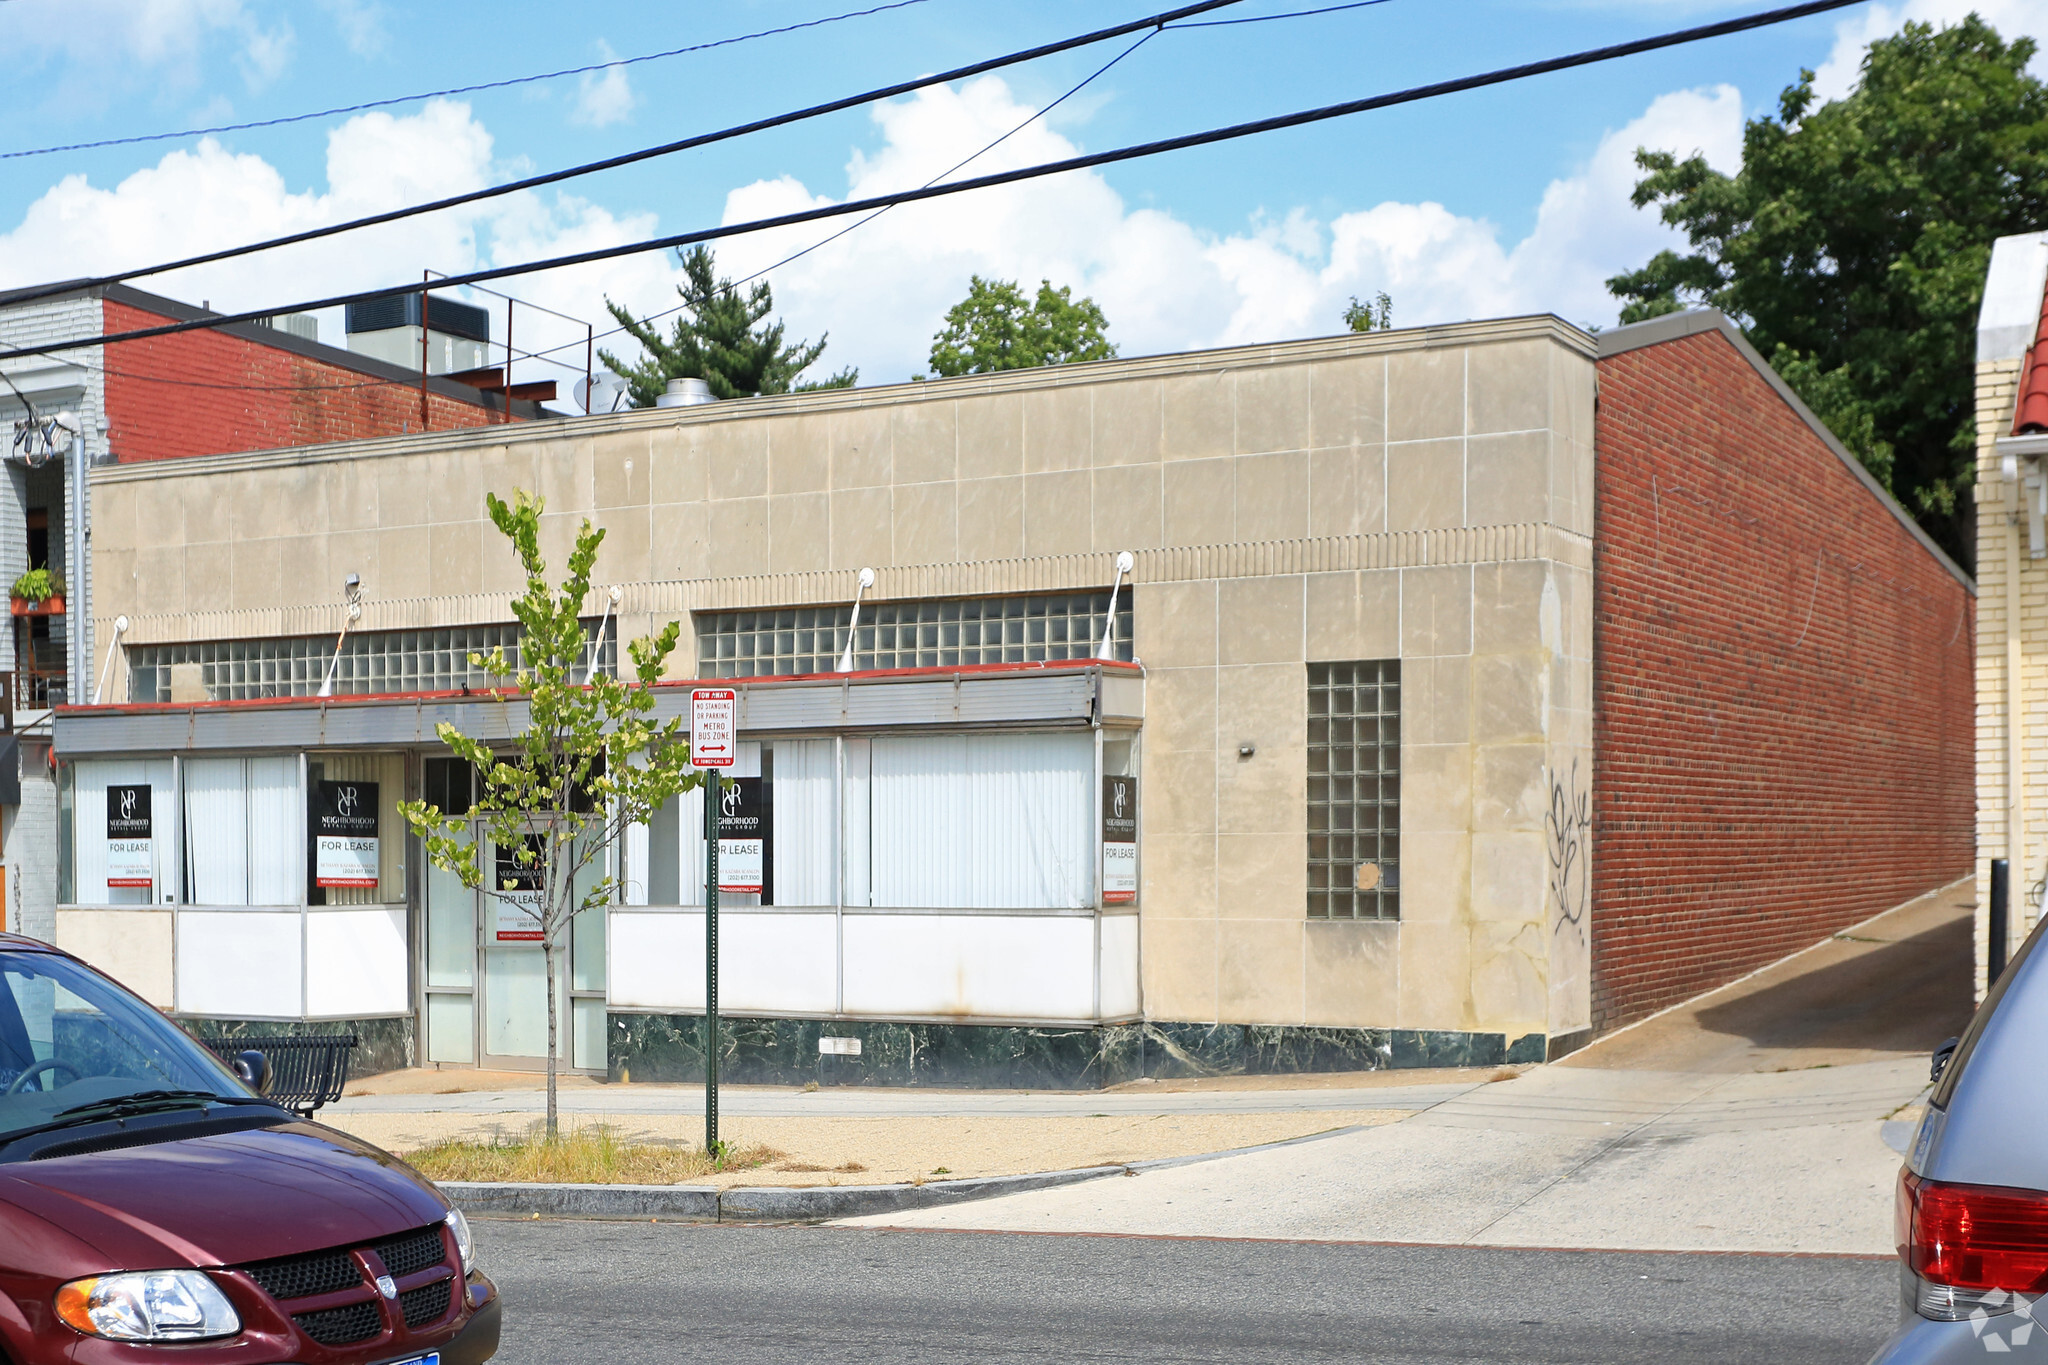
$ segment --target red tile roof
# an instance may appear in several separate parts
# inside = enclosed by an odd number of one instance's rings
[[[2048,432],[2048,295],[2044,295],[2042,316],[2037,328],[2036,338],[2028,354],[2022,376],[2013,431],[2015,435]]]

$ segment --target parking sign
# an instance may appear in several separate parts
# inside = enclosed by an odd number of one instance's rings
[[[706,769],[731,767],[734,761],[736,693],[729,689],[696,689],[692,694],[691,760],[694,766]]]

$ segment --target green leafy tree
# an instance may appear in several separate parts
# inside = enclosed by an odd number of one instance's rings
[[[713,252],[701,244],[678,254],[688,282],[677,289],[685,305],[666,336],[608,298],[605,306],[622,328],[641,345],[644,355],[632,365],[604,350],[599,353],[608,368],[627,380],[634,406],[651,407],[673,378],[703,379],[718,399],[855,386],[858,371],[849,367],[822,381],[800,384],[797,378],[823,354],[827,342],[786,342],[784,322],[762,323],[773,310],[772,287],[764,280],[755,283],[743,294],[730,279],[716,279]]]
[[[1912,24],[1869,47],[1854,91],[1816,108],[1811,70],[1783,92],[1777,115],[1748,123],[1741,172],[1731,177],[1714,172],[1701,157],[1640,150],[1636,205],[1659,204],[1664,221],[1685,230],[1693,250],[1661,252],[1643,268],[1609,280],[1627,323],[1705,302],[1730,314],[1808,404],[1953,556],[1968,564],[1973,460],[1973,332],[1992,240],[2048,224],[2048,91],[2025,70],[2037,48],[2026,38],[2008,43],[1975,15],[1949,28]]]
[[[1367,332],[1375,330],[1387,330],[1391,328],[1391,298],[1384,291],[1377,293],[1370,301],[1362,302],[1356,296],[1352,296],[1348,307],[1344,310],[1343,319],[1348,329],[1354,332]]]
[[[557,1138],[558,1009],[556,960],[564,934],[579,913],[603,910],[617,883],[602,871],[628,825],[643,823],[668,799],[700,784],[702,775],[691,769],[683,718],[655,722],[653,689],[678,641],[679,625],[672,621],[658,635],[631,642],[632,681],[608,677],[583,663],[588,643],[581,616],[603,531],[583,520],[560,589],[551,588],[538,542],[544,501],[521,490],[510,505],[492,494],[485,498],[491,519],[512,544],[525,571],[528,586],[512,607],[521,629],[517,667],[508,662],[501,647],[469,658],[499,684],[491,691],[503,708],[502,731],[511,737],[494,743],[441,722],[436,733],[454,754],[474,766],[482,788],[469,811],[444,811],[421,800],[400,807],[432,864],[454,874],[469,888],[487,887],[495,911],[502,893],[521,892],[507,903],[529,918],[541,942],[547,990],[547,1138]],[[478,852],[485,841],[512,861],[510,869],[485,865]]]
[[[1115,358],[1118,349],[1105,338],[1108,323],[1100,307],[1090,298],[1072,299],[1069,286],[1056,289],[1043,280],[1035,300],[1027,300],[1017,282],[991,281],[974,275],[967,297],[947,312],[944,329],[936,335],[929,359],[934,374],[944,377]]]

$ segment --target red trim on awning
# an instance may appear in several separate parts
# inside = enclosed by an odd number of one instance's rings
[[[2048,292],[2044,292],[2042,313],[2035,340],[2028,353],[2019,388],[2013,434],[2020,435],[2048,432]]]

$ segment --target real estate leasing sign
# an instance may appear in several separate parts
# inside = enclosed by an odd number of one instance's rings
[[[107,830],[107,886],[151,888],[153,882],[153,836],[151,788],[148,784],[134,785],[109,785],[106,789]]]
[[[767,802],[766,780],[758,777],[727,778],[720,789],[719,889],[723,892],[762,893],[768,884],[767,872],[772,856],[772,811]]]
[[[529,833],[525,839],[532,861],[524,866],[519,862],[517,846],[497,845],[494,861],[494,878],[489,889],[496,906],[495,940],[499,942],[542,942],[542,901],[546,850],[544,836]]]
[[[376,782],[320,781],[314,787],[315,885],[325,888],[375,888],[379,882],[379,786]]]
[[[1105,775],[1103,779],[1102,810],[1102,899],[1105,904],[1126,904],[1136,901],[1138,868],[1137,847],[1137,778],[1133,776]]]

